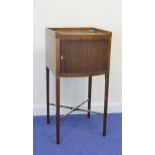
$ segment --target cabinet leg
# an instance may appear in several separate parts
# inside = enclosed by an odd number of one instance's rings
[[[89,98],[88,105],[88,110],[92,109],[91,108],[91,97],[92,83],[92,76],[90,76],[88,80],[88,100]],[[90,112],[88,112],[87,117],[90,118]]]
[[[47,124],[51,123],[50,122],[50,111],[49,98],[49,70],[46,66],[46,95],[47,109]]]
[[[106,73],[105,76],[105,89],[104,102],[104,114],[103,127],[103,136],[106,136],[106,129],[107,119],[107,115],[108,101],[108,97],[109,83],[109,73]]]
[[[59,144],[60,144],[60,77],[56,77],[56,143]]]

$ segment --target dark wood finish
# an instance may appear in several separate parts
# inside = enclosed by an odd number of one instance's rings
[[[46,95],[47,109],[47,124],[51,123],[50,122],[50,111],[49,98],[49,70],[46,66]]]
[[[92,77],[91,75],[88,79],[88,100],[89,98],[88,105],[88,110],[92,110],[91,109],[91,97],[92,83]],[[90,118],[90,111],[89,111],[87,115],[88,118]]]
[[[105,73],[105,88],[104,103],[104,113],[103,128],[103,136],[106,136],[107,117],[108,103],[108,97],[109,85],[109,81],[110,67],[110,61],[111,47],[111,35],[109,38],[108,50],[107,51],[108,55],[107,60],[107,73]]]
[[[56,143],[59,144],[60,144],[60,40],[58,39],[56,39]]]
[[[107,41],[99,40],[100,41],[85,40],[81,41],[77,40],[65,40],[61,41],[61,50],[60,48],[61,56],[61,75],[63,76],[73,74],[84,74],[88,76],[93,74],[100,73],[98,72],[103,73],[107,68],[106,64],[107,56],[108,56],[106,50],[107,52]]]
[[[111,41],[112,33],[109,37],[108,42],[108,47],[107,51],[108,55],[107,53],[107,59],[106,63],[107,67],[107,73],[110,73],[110,62],[111,48]]]
[[[56,43],[56,39],[59,39],[60,43],[59,52],[60,66],[60,76],[63,77],[73,77],[92,76],[96,75],[105,74],[105,72],[109,71],[109,47],[112,33],[108,31],[96,29],[97,28],[47,28],[46,31],[46,65],[56,76],[56,62],[57,64],[56,57],[57,50]]]
[[[59,144],[60,144],[60,78],[58,77],[56,77],[56,143]]]
[[[48,32],[53,36],[62,40],[105,40],[109,38],[109,35],[111,35],[111,32],[107,31],[94,28],[91,27],[87,28],[50,28],[47,30],[52,30]]]
[[[108,101],[108,97],[109,83],[109,73],[105,74],[105,89],[104,102],[104,114],[103,127],[103,136],[106,136],[106,131],[107,117]]]
[[[61,73],[61,77],[67,77],[65,78],[70,77],[74,77],[72,78],[77,77],[82,77],[95,76],[102,75],[108,72],[106,71],[102,71],[104,72],[98,72],[92,73],[88,75],[88,73],[77,73],[76,75],[76,73],[62,74]]]
[[[59,144],[60,142],[60,77],[80,77],[85,76],[89,77],[88,96],[89,100],[88,107],[88,118],[90,117],[91,107],[91,94],[92,80],[92,76],[97,75],[105,74],[106,78],[105,79],[105,91],[104,110],[103,135],[106,135],[106,122],[107,118],[108,96],[109,78],[110,62],[110,58],[111,38],[112,34],[111,32],[90,27],[86,28],[46,28],[46,66],[49,70],[53,72],[56,78],[56,143]],[[50,79],[46,78],[47,82],[47,123],[49,120],[49,105],[48,107],[49,99],[49,80]],[[49,77],[49,72],[50,71],[46,70],[46,77]]]

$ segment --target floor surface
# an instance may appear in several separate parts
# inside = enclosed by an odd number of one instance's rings
[[[34,117],[33,134],[34,135],[33,140],[33,148],[34,154],[32,155],[121,155],[122,153],[122,114],[108,114],[107,129],[107,133],[106,137],[103,137],[102,134],[103,116],[101,115],[91,115],[90,119],[87,118],[86,115],[71,115],[67,117],[63,120],[61,122],[61,136],[60,145],[55,144],[55,137],[56,139],[55,132],[55,116],[51,116],[51,122],[48,126],[46,123],[46,118],[47,117],[43,116]]]

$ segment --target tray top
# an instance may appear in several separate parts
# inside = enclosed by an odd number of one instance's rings
[[[95,28],[91,28],[92,27],[88,28],[49,28],[49,29],[54,31],[58,34],[63,35],[103,35],[111,33],[111,32],[108,31]]]

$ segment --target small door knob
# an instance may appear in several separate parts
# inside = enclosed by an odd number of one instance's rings
[[[60,58],[62,61],[64,59],[62,55]]]

